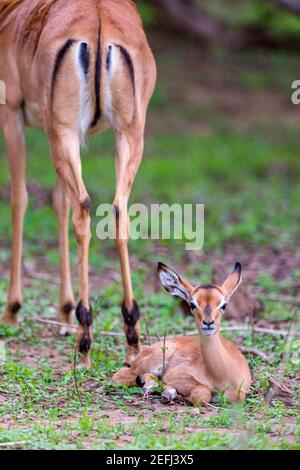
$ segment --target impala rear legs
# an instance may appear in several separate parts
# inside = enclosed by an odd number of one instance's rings
[[[63,327],[59,330],[61,335],[66,335],[73,332],[72,321],[72,312],[74,309],[74,297],[72,288],[69,255],[69,223],[70,201],[66,191],[64,182],[62,178],[58,175],[53,195],[53,205],[57,216],[58,228],[58,234],[60,258],[60,272],[61,278],[60,299],[60,303],[58,320],[70,326]]]
[[[143,150],[143,126],[136,126],[133,130],[125,132],[116,133],[116,175],[117,183],[114,203],[116,218],[116,242],[120,261],[123,287],[124,297],[122,305],[122,313],[124,320],[124,329],[127,341],[125,363],[126,365],[130,365],[134,358],[141,351],[140,336],[140,322],[139,324],[140,313],[138,305],[134,298],[133,293],[128,248],[128,233],[129,229],[128,208],[128,202],[132,186],[142,158]]]
[[[70,200],[73,213],[72,217],[78,252],[79,288],[79,296],[80,300],[76,309],[76,316],[79,323],[77,333],[77,348],[80,355],[80,363],[85,366],[90,367],[90,359],[89,355],[92,339],[92,311],[89,301],[88,260],[88,253],[91,236],[90,229],[90,218],[89,213],[91,201],[84,185],[81,174],[80,145],[78,135],[74,132],[65,129],[61,134],[56,134],[49,137],[53,162],[59,177],[63,183],[64,188]],[[59,214],[59,223],[63,224],[65,231],[65,235],[61,236],[60,244],[63,257],[62,263],[66,262],[66,239],[67,235],[66,224],[66,219],[68,211],[66,209]],[[66,281],[62,295],[62,308],[65,301],[72,303],[72,292],[68,277],[69,276],[68,267],[64,266],[63,271]]]
[[[18,324],[17,315],[22,305],[23,300],[21,282],[22,256],[23,234],[23,223],[28,199],[25,180],[25,149],[23,124],[21,112],[10,111],[6,105],[1,115],[4,135],[8,155],[11,178],[11,194],[12,228],[13,233],[12,242],[12,252],[10,272],[10,281],[6,311],[2,317],[1,321],[10,325],[17,326]]]

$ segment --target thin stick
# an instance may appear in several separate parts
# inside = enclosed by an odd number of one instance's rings
[[[82,403],[81,396],[79,390],[77,379],[76,369],[77,351],[77,344],[76,344],[74,352],[73,365],[74,380],[75,390],[78,398],[81,405],[82,407],[83,405],[83,401]]]
[[[273,334],[276,335],[285,336],[289,333],[288,332],[287,330],[279,330],[271,329],[260,327],[255,327],[254,326],[253,331],[261,333]],[[224,327],[223,326],[222,331],[251,331],[251,328],[242,325],[238,326],[232,326]],[[292,332],[291,335],[298,337],[300,337],[300,333],[298,332]]]
[[[287,362],[290,354],[290,350],[291,340],[289,339],[291,335],[292,327],[297,311],[298,311],[297,308],[295,308],[292,316],[289,323],[288,333],[285,342],[285,347],[284,349],[286,353],[286,356],[284,360]]]
[[[292,325],[293,323],[297,312],[297,308],[295,308],[292,316],[289,322],[289,326],[287,332],[287,336],[285,346],[286,347],[288,342],[291,331]]]
[[[38,272],[34,271],[33,273],[31,269],[26,268],[26,265],[25,267],[26,275],[32,279],[37,280],[37,279],[45,281],[51,281],[51,283],[54,283],[60,285],[60,279],[56,277],[51,275],[47,275],[46,273]]]
[[[148,320],[146,314],[145,316],[145,322],[146,328],[147,338],[149,346],[151,346],[151,341],[149,329]]]
[[[300,332],[290,332],[287,330],[279,330],[271,329],[260,327],[253,327],[253,331],[260,333],[264,333],[277,335],[282,336],[287,336],[288,334],[291,336],[300,337]],[[223,327],[221,331],[252,331],[252,329],[246,326],[242,325],[235,326],[231,326]],[[50,324],[57,326],[70,326],[70,325],[52,320],[40,318],[36,320],[41,323]],[[102,336],[107,336],[124,337],[124,333],[110,332],[102,332],[97,333]],[[198,331],[192,331],[184,334],[186,336],[191,336],[198,335]],[[151,339],[156,339],[159,341],[161,340],[157,333],[155,336],[150,336]],[[145,339],[148,336],[142,335],[140,336]]]
[[[254,345],[255,338],[254,325],[254,311],[252,308],[251,317],[251,343],[253,347]]]
[[[289,296],[279,295],[275,295],[262,293],[263,298],[272,302],[280,302],[287,303],[300,306],[300,301],[295,298]]]
[[[8,442],[0,443],[0,447],[11,447],[16,446],[21,444],[25,444],[29,442],[27,441],[18,441],[14,442]]]
[[[155,335],[157,340],[160,341],[161,341],[161,339],[155,330]]]
[[[166,367],[166,340],[167,334],[166,330],[165,330],[163,342],[162,353],[163,351],[163,364],[162,377],[162,381],[163,383]]]
[[[221,409],[220,408],[215,406],[208,402],[202,399],[202,401],[207,407],[217,410]]]

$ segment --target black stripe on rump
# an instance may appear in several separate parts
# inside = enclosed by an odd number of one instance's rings
[[[121,54],[128,68],[132,83],[133,89],[134,95],[135,93],[135,75],[133,63],[129,54],[127,50],[121,45],[117,44],[116,46],[120,49]]]
[[[109,44],[106,58],[106,68],[108,72],[110,71],[111,63],[111,58],[112,46],[110,45]]]
[[[97,123],[101,116],[100,96],[101,74],[101,45],[100,32],[101,34],[100,28],[98,34],[97,52],[96,56],[95,73],[95,101],[96,99],[95,107],[95,111],[93,120],[90,127],[94,127]]]
[[[90,56],[89,52],[88,45],[87,43],[81,43],[80,45],[79,58],[80,64],[82,68],[86,79],[88,78],[88,74],[90,62]]]
[[[60,49],[57,54],[53,71],[51,87],[51,102],[53,102],[55,86],[56,80],[66,54],[71,47],[76,41],[73,39],[69,38],[65,43]]]

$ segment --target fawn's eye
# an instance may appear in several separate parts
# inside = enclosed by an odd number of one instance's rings
[[[225,303],[220,307],[220,310],[224,312],[226,309],[228,305],[229,304]]]
[[[192,311],[196,310],[198,307],[194,302],[190,302],[190,307]]]

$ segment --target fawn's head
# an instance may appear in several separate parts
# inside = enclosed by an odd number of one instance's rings
[[[240,263],[236,263],[234,270],[227,278],[221,286],[214,284],[201,284],[194,286],[188,281],[163,263],[158,263],[158,271],[161,282],[163,286],[171,295],[183,298],[188,304],[195,319],[199,332],[203,335],[207,336],[214,335],[220,328],[221,317],[227,306],[230,298],[241,282],[242,274],[242,267]]]

